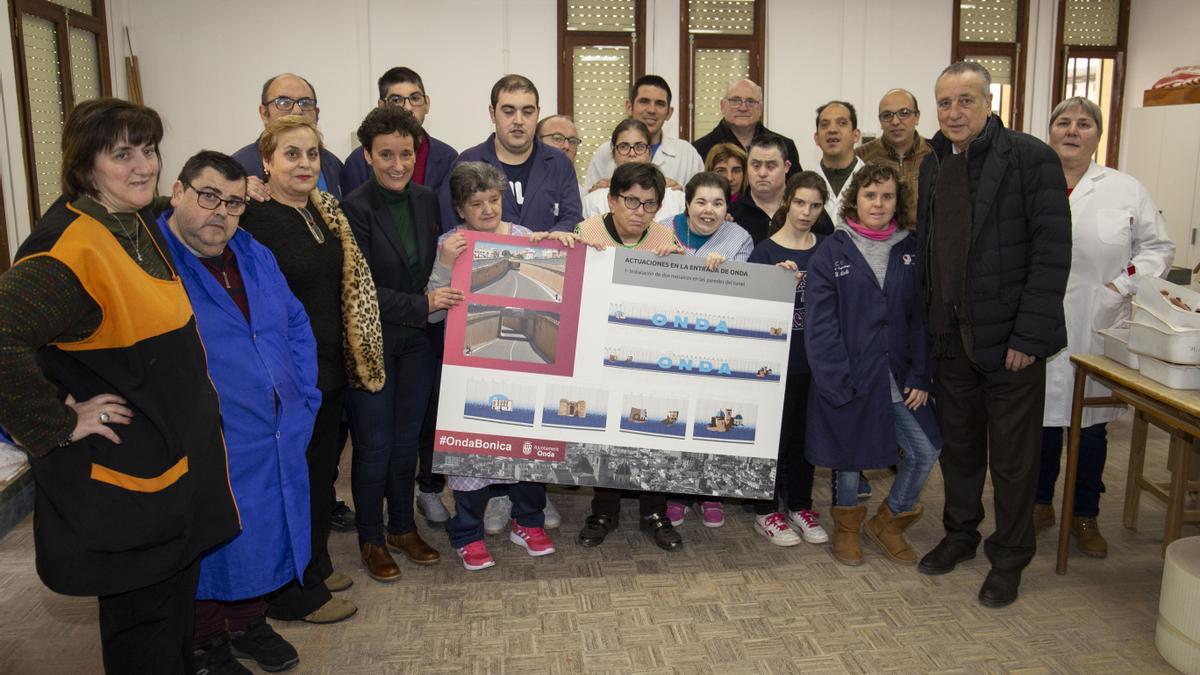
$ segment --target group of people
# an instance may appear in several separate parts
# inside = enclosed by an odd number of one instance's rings
[[[431,473],[444,317],[464,296],[449,273],[472,231],[702,258],[710,268],[735,260],[788,269],[796,294],[774,498],[753,503],[754,530],[773,545],[825,544],[843,565],[863,563],[862,534],[893,561],[939,575],[976,556],[985,476],[992,474],[995,529],[983,546],[992,567],[978,594],[983,605],[998,608],[1016,600],[1022,571],[1035,554],[1035,529],[1048,525],[1070,395],[1069,354],[1100,351],[1093,331],[1119,322],[1138,274],[1165,275],[1174,252],[1154,203],[1135,179],[1093,163],[1103,116],[1086,98],[1067,99],[1052,112],[1048,144],[1004,126],[991,111],[990,74],[975,62],[947,66],[935,82],[938,134],[920,137],[918,100],[905,89],[890,90],[878,103],[882,136],[862,145],[855,106],[835,100],[818,108],[814,140],[823,154],[817,171],[802,170],[794,142],[762,126],[763,89],[747,79],[729,84],[716,128],[693,144],[662,133],[673,112],[671,88],[651,74],[633,83],[623,120],[596,152],[580,185],[573,164],[581,142],[569,116],[541,117],[537,88],[525,76],[506,75],[490,91],[491,136],[461,153],[426,133],[431,100],[418,73],[392,67],[378,80],[379,100],[357,129],[358,146],[341,162],[322,142],[316,90],[302,77],[284,73],[263,84],[260,137],[231,156],[205,150],[188,159],[166,197],[157,195],[163,122],[150,108],[106,97],[81,103],[69,114],[63,136],[63,196],[49,208],[0,281],[0,366],[11,384],[0,392],[0,425],[29,454],[37,486],[35,532],[39,576],[57,593],[98,596],[105,669],[111,672],[246,672],[239,658],[273,671],[295,666],[300,655],[264,619],[341,622],[357,609],[338,594],[354,583],[328,555],[339,453],[350,438],[353,520],[366,573],[381,583],[401,578],[394,552],[415,565],[437,564],[442,555],[418,534],[416,513],[444,528],[468,571],[494,566],[484,535],[502,533],[533,557],[556,552],[548,531],[562,520],[540,484]],[[1096,527],[1107,423],[1122,410],[1087,412],[1072,530],[1089,556],[1107,551]],[[679,527],[692,507],[710,528],[726,521],[721,499],[639,492],[639,527],[662,550],[682,549]],[[922,516],[921,491],[936,461],[945,478],[944,539],[922,557],[904,534]],[[621,490],[597,487],[577,541],[596,547],[619,525]],[[813,507],[814,466],[832,469],[832,536]],[[868,519],[862,470],[895,467],[889,492]],[[453,492],[453,516],[441,496],[447,483]]]

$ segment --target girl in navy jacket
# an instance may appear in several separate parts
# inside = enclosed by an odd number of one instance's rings
[[[863,557],[858,535],[867,507],[857,505],[858,471],[894,465],[898,444],[905,452],[892,488],[866,526],[866,534],[894,561],[913,565],[918,558],[903,534],[923,514],[917,499],[943,444],[929,397],[932,366],[922,304],[914,291],[914,274],[919,262],[916,238],[896,225],[895,214],[903,211],[908,196],[894,168],[871,164],[859,170],[852,178],[841,208],[842,224],[814,255],[808,270],[806,343],[814,392],[808,401],[807,456],[812,464],[839,470],[832,511],[835,528],[832,553],[842,564],[860,565]]]

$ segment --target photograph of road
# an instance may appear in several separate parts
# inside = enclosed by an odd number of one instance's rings
[[[563,250],[532,246],[506,245],[480,241],[475,245],[471,279],[471,293],[548,302],[561,302],[563,290],[566,265],[566,256]]]
[[[554,364],[557,356],[560,315],[555,312],[538,311],[515,307],[477,304],[471,304],[468,309],[463,347],[463,354],[468,357],[493,359],[538,364]]]

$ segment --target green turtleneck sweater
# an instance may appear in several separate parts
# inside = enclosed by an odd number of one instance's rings
[[[411,283],[411,287],[415,293],[422,293],[424,284],[421,275],[421,259],[415,227],[415,220],[408,184],[403,190],[395,191],[384,187],[372,176],[374,188],[391,215],[391,221],[401,241],[405,263]],[[422,333],[420,329],[409,327],[396,327],[400,335],[412,335]]]

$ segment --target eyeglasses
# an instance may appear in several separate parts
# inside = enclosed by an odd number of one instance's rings
[[[199,189],[185,182],[184,186],[193,190],[197,195],[197,201],[200,206],[208,210],[216,210],[222,203],[225,204],[227,215],[241,215],[246,210],[246,200],[236,198],[230,199],[224,199],[215,193],[205,189]]]
[[[318,104],[316,98],[305,97],[296,99],[286,96],[279,96],[271,100],[263,102],[263,106],[272,105],[279,111],[286,112],[292,111],[294,107],[299,106],[300,110],[306,112],[314,110]]]
[[[639,155],[647,152],[650,146],[647,143],[641,142],[631,144],[626,142],[620,142],[615,147],[618,153],[625,155]]]
[[[631,211],[635,211],[640,207],[648,214],[656,213],[660,209],[661,205],[659,201],[655,200],[649,200],[643,201],[634,196],[624,195],[619,195],[627,209]]]
[[[744,106],[747,108],[754,108],[761,104],[760,100],[752,98],[744,98],[734,96],[736,97],[730,97],[724,98],[728,103],[736,108],[740,108]]]
[[[907,120],[917,114],[917,112],[908,108],[902,108],[896,111],[890,111],[886,110],[879,113],[878,118],[882,123],[888,123],[895,117],[897,117],[901,120]]]
[[[415,92],[410,95],[406,96],[395,94],[388,96],[384,99],[388,105],[395,106],[402,106],[407,102],[411,108],[416,108],[420,107],[425,104],[426,98],[425,94],[419,92]]]
[[[581,145],[582,141],[580,138],[573,136],[569,137],[559,133],[554,133],[540,136],[540,138],[545,141],[547,140],[553,143],[558,144],[568,143],[572,147],[577,148]]]

